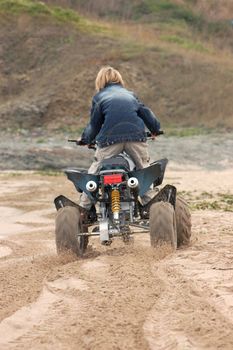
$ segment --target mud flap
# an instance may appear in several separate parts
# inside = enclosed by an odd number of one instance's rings
[[[148,218],[150,207],[153,203],[159,202],[161,201],[165,202],[169,202],[174,208],[175,211],[176,195],[177,192],[176,187],[175,187],[171,185],[167,185],[159,191],[146,205],[140,207],[140,211],[142,219],[143,218]]]
[[[56,210],[60,210],[58,209],[68,206],[78,207],[76,208],[80,209],[81,207],[79,205],[74,202],[70,200],[66,197],[62,195],[59,196],[54,199],[54,203],[56,208]]]
[[[62,195],[60,195],[54,199],[54,203],[57,211],[58,210],[61,208],[68,206],[72,206],[78,208],[81,214],[82,220],[82,224],[91,224],[97,221],[97,218],[95,206],[93,205],[90,210],[86,210],[86,209],[80,206],[76,203],[72,201],[66,197]],[[82,230],[82,232],[87,232],[84,230]]]

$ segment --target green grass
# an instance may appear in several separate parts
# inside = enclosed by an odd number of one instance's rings
[[[63,171],[53,170],[52,170],[48,168],[49,169],[39,170],[34,172],[34,174],[42,176],[59,176],[63,175]]]
[[[190,191],[179,191],[178,194],[180,196],[184,199],[189,203],[193,200],[193,193]]]
[[[10,177],[20,177],[25,176],[25,172],[20,170],[16,172],[13,170],[12,171],[1,173],[0,176],[3,177],[9,178]]]
[[[177,35],[163,35],[159,38],[164,41],[179,45],[180,46],[183,48],[190,50],[193,50],[201,52],[209,52],[209,50],[203,46],[203,44],[199,42],[195,42],[189,39],[181,37]]]
[[[146,22],[155,23],[165,23],[177,26],[181,26],[185,24],[193,31],[200,33],[206,38],[217,38],[215,37],[224,38],[231,38],[233,29],[230,21],[222,20],[210,20],[204,14],[195,12],[195,0],[186,0],[186,2],[180,3],[176,3],[171,0],[141,0],[136,6],[131,5],[133,8],[133,19]],[[193,48],[199,51],[207,50],[200,43],[183,41],[183,39],[181,38],[172,37],[167,39],[168,41],[177,43],[187,48]]]
[[[200,196],[202,197],[200,198],[213,198],[214,197],[213,194],[205,191],[203,192],[202,192]]]
[[[191,206],[192,209],[199,210],[221,210],[222,208],[218,201],[214,201],[210,202],[205,200],[197,203],[193,203]]]
[[[27,0],[17,0],[19,1],[13,0],[0,0],[0,11],[9,12],[7,13],[15,14],[19,14],[23,12],[33,15],[50,14],[50,11],[48,7],[44,3]]]
[[[196,25],[200,25],[203,21],[202,16],[196,14],[187,6],[180,4],[176,4],[169,0],[144,0],[138,5],[134,8],[136,18],[139,18],[145,15],[149,15],[153,18],[156,17],[156,19],[163,21],[169,21],[173,20],[178,21],[183,21],[189,24]]]
[[[138,43],[130,41],[127,41],[124,46],[120,51],[118,48],[118,57],[119,55],[121,59],[126,61],[141,55],[145,52],[145,45]],[[159,50],[158,48],[157,51]]]
[[[40,138],[36,140],[37,145],[38,144],[42,144],[46,142],[46,140],[44,138]]]
[[[210,134],[216,132],[216,129],[211,129],[204,127],[185,127],[179,128],[172,126],[165,126],[164,131],[165,129],[165,136],[185,137],[188,137],[200,135],[205,135]]]
[[[76,138],[81,135],[84,130],[86,123],[84,123],[83,126],[76,126],[64,125],[54,130],[54,132],[60,134],[60,133],[64,134],[68,134],[70,137],[71,139],[71,136],[75,138],[76,136]]]
[[[218,197],[219,196],[221,201],[225,203],[226,205],[233,206],[233,195],[228,193],[224,194],[220,193],[218,193]]]
[[[188,203],[191,210],[215,210],[222,211],[233,212],[233,195],[230,193],[219,193],[215,194],[211,192],[208,192],[204,191],[201,193],[197,195],[194,193],[190,191],[179,191],[178,195],[182,196],[187,202]]]
[[[25,0],[0,0],[0,13],[6,13],[14,15],[19,15],[25,13],[36,17],[40,16],[49,17],[59,22],[65,23],[69,23],[75,26],[82,31],[99,33],[97,32],[105,32],[106,28],[102,26],[95,24],[92,22],[87,20],[83,17],[78,14],[77,12],[70,9],[65,9],[61,7],[55,6],[49,6],[44,3],[39,1]]]
[[[211,194],[213,193],[202,192],[201,195],[189,199],[189,201],[191,209],[196,210],[217,210],[233,212],[233,195],[229,193],[218,193],[215,195]]]

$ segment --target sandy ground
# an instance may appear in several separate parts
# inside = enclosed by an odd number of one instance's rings
[[[111,247],[102,247],[96,238],[91,240],[91,245],[83,259],[78,260],[71,256],[57,257],[54,239],[54,226],[55,210],[52,203],[55,196],[62,193],[76,201],[77,195],[72,184],[62,176],[44,176],[28,172],[26,173],[1,173],[0,178],[1,219],[0,242],[0,349],[183,349],[233,349],[233,343],[233,213],[221,210],[192,210],[192,245],[173,252],[166,246],[154,250],[150,247],[148,234],[135,235],[134,245],[127,246],[120,240],[115,240]],[[233,170],[226,170],[219,172],[190,168],[184,172],[178,171],[174,165],[168,168],[165,182],[172,183],[193,201],[206,190],[213,195],[220,193],[232,193]]]

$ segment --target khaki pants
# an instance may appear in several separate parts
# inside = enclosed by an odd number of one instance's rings
[[[102,160],[115,156],[124,151],[131,157],[135,164],[137,169],[141,169],[149,165],[149,159],[148,146],[146,142],[125,142],[123,143],[119,143],[115,144],[102,148],[97,148],[94,158],[95,159],[88,171],[89,174],[96,174],[98,170],[100,164]],[[87,195],[83,192],[80,197],[80,201],[79,205],[89,210],[92,204],[91,201]],[[142,200],[143,204],[144,204],[151,199],[149,192],[143,196]]]

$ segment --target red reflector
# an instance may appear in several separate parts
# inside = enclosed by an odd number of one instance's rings
[[[104,184],[110,184],[121,183],[122,181],[122,174],[114,174],[110,175],[105,175],[104,178]]]

